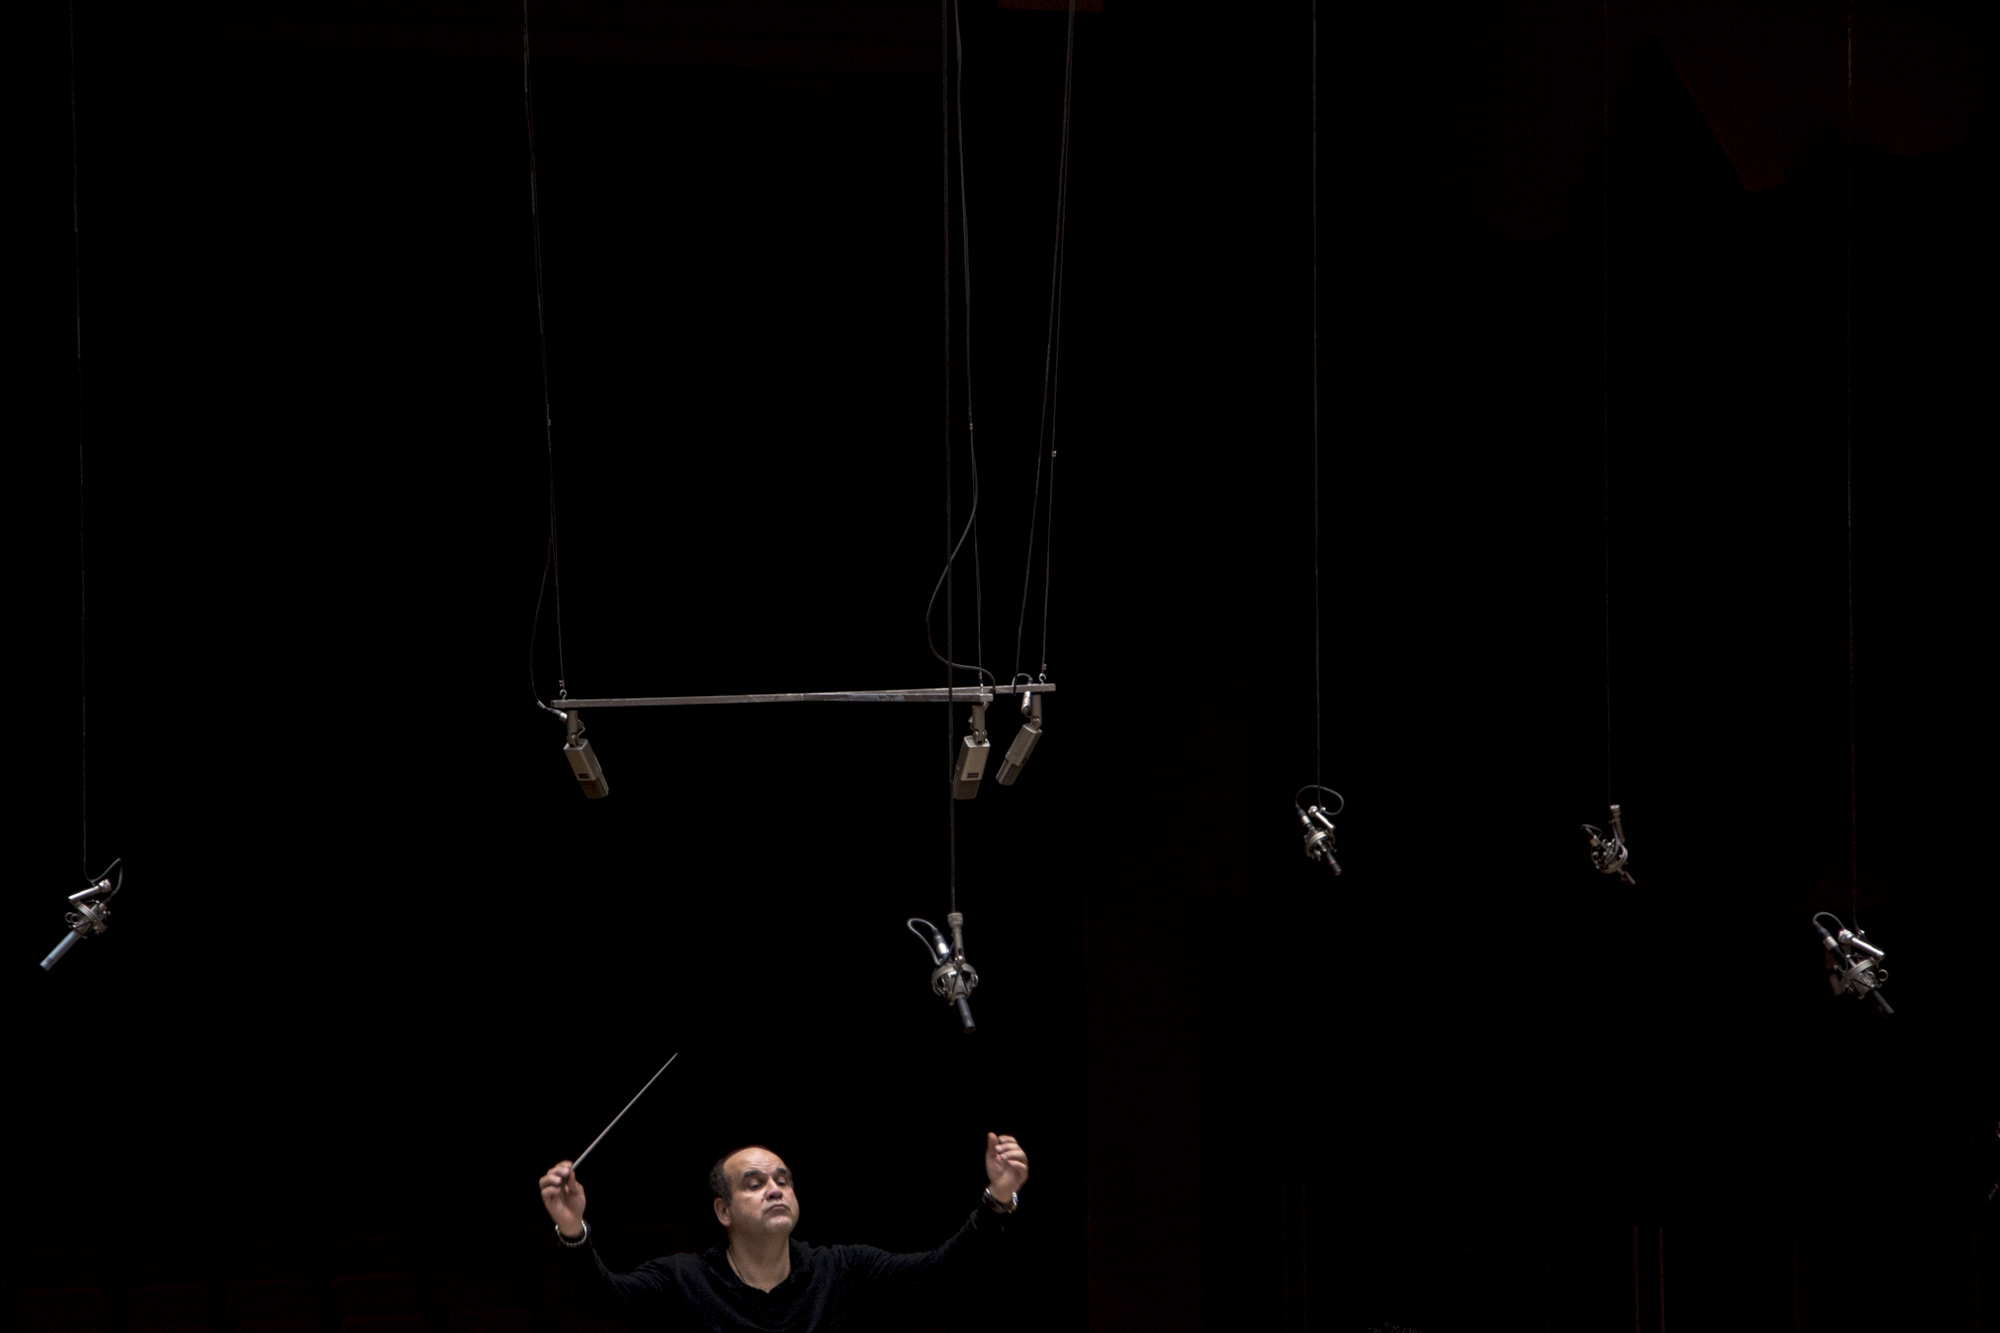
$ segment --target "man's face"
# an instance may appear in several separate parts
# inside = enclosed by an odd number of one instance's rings
[[[732,1188],[729,1200],[714,1200],[717,1217],[733,1236],[789,1235],[798,1218],[798,1204],[789,1170],[780,1158],[763,1148],[749,1148],[727,1158],[724,1169]]]

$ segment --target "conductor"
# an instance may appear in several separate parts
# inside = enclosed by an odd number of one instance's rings
[[[895,1254],[867,1245],[810,1246],[792,1237],[799,1218],[799,1201],[788,1165],[768,1148],[752,1145],[724,1156],[711,1167],[709,1183],[715,1217],[724,1230],[724,1242],[699,1255],[679,1254],[648,1261],[628,1274],[610,1273],[591,1243],[583,1188],[568,1160],[557,1164],[539,1180],[543,1203],[553,1221],[573,1290],[587,1309],[650,1328],[745,1333],[841,1333],[870,1326],[888,1301],[915,1291],[928,1280],[996,1247],[1018,1205],[1018,1193],[1028,1178],[1028,1157],[1014,1137],[988,1133],[984,1159],[988,1188],[959,1231],[930,1253]]]

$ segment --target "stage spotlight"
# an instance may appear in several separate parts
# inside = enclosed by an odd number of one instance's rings
[[[1813,924],[1827,952],[1825,962],[1832,974],[1828,979],[1834,995],[1850,993],[1858,997],[1871,997],[1886,1015],[1894,1012],[1879,989],[1888,979],[1887,971],[1879,965],[1886,958],[1885,951],[1867,940],[1863,931],[1848,931],[1831,913],[1820,912],[1814,915]],[[1821,921],[1830,921],[1835,929],[1829,931]]]
[[[974,704],[970,711],[970,734],[962,738],[954,771],[953,794],[958,800],[975,799],[990,753],[990,746],[985,728],[985,704]]]
[[[68,897],[75,909],[66,914],[67,934],[41,962],[42,969],[47,972],[82,938],[105,933],[108,928],[109,904],[122,887],[122,859],[116,860],[93,882],[83,890]]]
[[[1589,837],[1591,861],[1594,869],[1603,874],[1617,874],[1627,885],[1635,885],[1634,879],[1625,869],[1630,853],[1623,836],[1620,805],[1612,804],[1609,808],[1612,833],[1607,837],[1599,827],[1586,824],[1581,827]]]
[[[1339,814],[1344,807],[1344,799],[1336,791],[1315,785],[1308,785],[1295,794],[1295,811],[1304,830],[1304,855],[1310,860],[1323,864],[1336,876],[1343,873],[1335,857],[1335,828],[1330,816]],[[1319,805],[1302,806],[1300,802],[1306,791],[1318,791],[1331,796],[1338,803],[1330,812]]]
[[[564,754],[586,798],[599,799],[608,795],[608,785],[599,762],[585,734],[580,710],[570,709],[558,714],[565,718],[566,732]]]
[[[1005,756],[996,777],[1000,785],[1013,785],[1027,762],[1042,734],[1043,703],[1040,692],[1021,695],[1020,705],[1024,720]]]
[[[963,913],[953,912],[946,917],[953,937],[949,943],[935,924],[921,918],[910,918],[905,925],[925,943],[932,956],[933,968],[931,984],[935,993],[955,1005],[964,1031],[968,1035],[976,1030],[967,999],[978,983],[978,973],[966,960],[963,939]]]

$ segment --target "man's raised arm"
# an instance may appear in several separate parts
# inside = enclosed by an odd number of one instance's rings
[[[551,1168],[538,1182],[544,1206],[554,1223],[572,1289],[580,1304],[595,1313],[626,1319],[644,1315],[659,1319],[680,1307],[668,1282],[648,1264],[629,1274],[613,1274],[608,1270],[590,1242],[588,1225],[584,1220],[585,1194],[570,1162],[564,1161]]]
[[[1018,1195],[1028,1178],[1029,1170],[1026,1152],[1013,1136],[987,1133],[985,1163],[988,1186],[977,1207],[955,1234],[931,1252],[896,1254],[865,1246],[838,1246],[858,1283],[878,1296],[906,1295],[998,1244],[1018,1204]]]

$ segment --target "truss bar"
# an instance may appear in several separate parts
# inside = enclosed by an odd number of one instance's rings
[[[1055,692],[1056,687],[1052,682],[997,686],[980,685],[949,690],[940,687],[900,690],[880,690],[585,699],[576,698],[553,701],[555,707],[596,710],[625,707],[684,706],[739,704],[839,702],[936,702],[992,703],[995,697]]]

